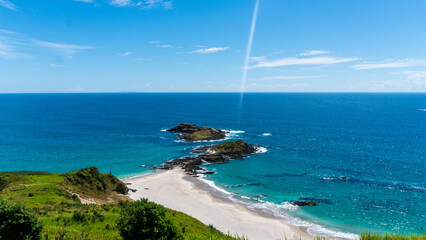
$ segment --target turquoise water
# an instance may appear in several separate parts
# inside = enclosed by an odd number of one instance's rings
[[[205,143],[178,143],[174,134],[160,131],[183,122],[187,122],[235,131],[231,138],[240,138],[250,143],[266,148],[268,152],[218,165],[209,165],[208,169],[214,169],[217,173],[205,179],[213,181],[218,187],[235,194],[228,197],[259,211],[271,213],[297,225],[307,226],[312,233],[350,237],[335,232],[361,233],[367,230],[375,232],[426,233],[426,110],[426,94],[246,94],[239,117],[239,94],[182,94],[162,93],[158,94],[22,94],[0,95],[0,171],[33,170],[64,172],[90,166],[124,177],[149,172],[140,165],[155,165],[167,160],[189,154],[192,148]],[[315,207],[293,208],[287,202],[303,198],[316,200],[320,203]],[[347,181],[340,180],[341,175],[348,177]]]

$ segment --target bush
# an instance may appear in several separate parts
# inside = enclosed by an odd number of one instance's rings
[[[72,215],[72,217],[71,217],[74,222],[86,222],[88,220],[88,216],[87,214],[82,212],[83,211],[74,211]]]
[[[182,235],[178,228],[174,226],[170,220],[165,217],[165,208],[152,202],[149,202],[146,198],[138,201],[124,205],[117,223],[120,234],[125,240],[148,239],[159,239],[163,240],[174,239],[182,239]]]
[[[4,200],[0,200],[0,239],[29,240],[36,240],[40,239],[40,234],[42,227],[37,218],[29,209],[22,205],[18,203],[10,205]]]
[[[124,195],[128,193],[129,190],[128,190],[127,186],[123,183],[118,183],[115,191],[121,194],[125,194]]]

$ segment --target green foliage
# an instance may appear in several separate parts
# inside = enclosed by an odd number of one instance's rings
[[[395,234],[389,234],[387,233],[383,235],[371,233],[365,233],[360,236],[360,240],[426,240],[426,234],[418,235],[405,235],[399,234],[393,233]]]
[[[72,172],[64,174],[63,175],[65,178],[63,184],[67,187],[71,188],[74,192],[80,193],[86,195],[99,197],[104,198],[108,195],[113,191],[123,194],[128,194],[128,187],[117,178],[111,174],[106,174],[100,173],[96,167],[91,167]]]
[[[121,194],[127,194],[129,190],[128,189],[126,185],[124,183],[120,182],[121,183],[117,183],[117,187],[116,187],[115,191]]]
[[[123,207],[117,224],[120,234],[125,240],[148,239],[183,239],[182,235],[178,228],[168,219],[166,217],[166,210],[163,206],[150,202],[146,198],[141,200],[127,204]]]
[[[230,141],[226,142],[216,145],[216,149],[217,149],[222,152],[240,152],[244,150],[244,147],[246,144],[247,143],[241,140],[236,140],[234,141]]]
[[[204,130],[198,130],[200,131],[196,131],[190,134],[189,135],[188,137],[192,140],[194,141],[199,140],[208,139],[212,137],[212,135],[210,131]]]
[[[42,227],[38,221],[37,217],[27,208],[19,203],[16,203],[11,205],[5,200],[0,200],[0,239],[10,239],[19,240],[40,239],[40,235]]]

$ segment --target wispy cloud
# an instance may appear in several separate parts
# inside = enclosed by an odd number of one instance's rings
[[[303,79],[311,79],[325,77],[323,76],[275,76],[273,77],[264,77],[256,79],[258,80],[286,80]]]
[[[152,9],[156,8],[173,9],[173,1],[159,0],[145,0],[141,1],[125,0],[111,0],[109,5],[116,7],[139,7],[142,9]],[[89,0],[80,0],[83,1],[91,1]]]
[[[116,54],[119,56],[123,56],[122,57],[128,56],[134,53],[131,52],[129,51],[125,52]]]
[[[152,44],[159,44],[163,42],[159,41],[150,41],[147,43]]]
[[[70,57],[79,51],[86,50],[94,49],[94,47],[77,45],[71,44],[65,44],[49,42],[46,41],[34,40],[34,44],[38,45],[39,46],[51,49],[57,52],[58,53],[63,55],[67,57]]]
[[[140,58],[136,58],[135,61],[148,61],[153,59],[150,58],[144,58],[138,57]]]
[[[17,6],[11,2],[7,0],[0,0],[0,6],[2,6],[11,10],[18,11],[19,11],[19,10],[18,6]]]
[[[249,60],[252,61],[257,62],[264,61],[266,60],[266,56],[252,56],[254,57],[250,57]]]
[[[327,54],[331,53],[329,51],[319,50],[311,50],[300,54],[300,56],[306,56],[321,55]]]
[[[379,62],[366,62],[361,64],[353,65],[352,68],[358,70],[374,69],[391,68],[400,68],[409,67],[422,66],[426,66],[426,60],[406,59],[401,59],[403,60],[398,60]]]
[[[267,68],[284,66],[299,65],[325,65],[341,63],[354,61],[359,59],[357,58],[343,58],[327,56],[317,56],[319,57],[301,58],[296,58],[292,57],[288,58],[283,58],[269,61],[265,59],[260,61],[256,64],[248,67],[250,68],[248,69],[261,68]]]
[[[166,44],[164,45],[157,45],[154,47],[161,48],[173,48],[173,46],[171,45]]]
[[[134,3],[130,0],[113,0],[109,3],[113,6],[118,7],[122,7],[135,6],[139,3]]]
[[[229,47],[210,47],[212,48],[199,49],[191,52],[189,53],[205,54],[214,53],[222,51],[225,51],[231,48]]]
[[[393,74],[400,74],[405,75],[407,76],[407,80],[413,80],[411,81],[419,80],[426,80],[426,71],[402,71],[398,72],[393,72]],[[423,82],[425,81],[421,81]]]
[[[269,92],[280,92],[287,91],[291,92],[296,91],[304,91],[308,85],[305,83],[301,83],[283,84],[279,83],[275,84],[255,83],[254,83],[247,85],[245,88],[246,91]]]

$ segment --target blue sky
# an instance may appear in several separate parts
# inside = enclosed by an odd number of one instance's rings
[[[366,0],[260,0],[256,18],[253,22],[256,0],[58,0],[0,0],[0,93],[31,92],[238,92],[242,90],[249,92],[426,92],[426,1]],[[251,52],[245,68],[245,63],[251,28],[253,33]],[[242,80],[246,69],[246,81]]]

